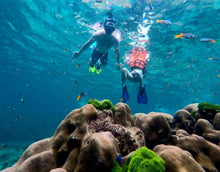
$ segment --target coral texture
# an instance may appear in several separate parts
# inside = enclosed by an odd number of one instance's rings
[[[160,171],[175,172],[189,171],[202,172],[216,172],[220,171],[220,120],[219,105],[212,105],[209,103],[200,103],[190,104],[176,111],[174,115],[167,114],[162,112],[139,113],[132,115],[131,111],[128,105],[124,103],[119,103],[113,106],[110,100],[99,101],[92,98],[89,103],[79,109],[76,109],[69,113],[56,129],[52,137],[43,139],[32,144],[26,149],[16,164],[2,171],[3,172],[80,172],[142,171]]]

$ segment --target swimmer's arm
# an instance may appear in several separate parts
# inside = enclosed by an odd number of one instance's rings
[[[146,53],[146,55],[145,66],[147,66],[149,62],[150,58],[150,53]]]
[[[92,45],[95,41],[95,39],[93,35],[82,47],[79,51],[79,55],[80,54],[89,47],[91,46],[89,45]]]

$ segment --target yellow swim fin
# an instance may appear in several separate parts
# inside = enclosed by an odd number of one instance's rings
[[[95,66],[91,67],[90,65],[89,68],[89,72],[93,72],[92,73],[96,72],[96,70]]]
[[[101,67],[100,69],[96,69],[96,71],[95,71],[98,76],[102,71]]]

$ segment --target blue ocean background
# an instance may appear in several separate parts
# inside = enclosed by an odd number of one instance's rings
[[[133,0],[106,0],[101,3],[90,0],[0,0],[0,114],[0,170],[13,165],[27,146],[34,142],[44,138],[51,137],[59,124],[71,110],[79,108],[87,103],[89,99],[94,98],[99,100],[110,99],[114,105],[120,101],[122,90],[120,72],[115,65],[116,61],[114,51],[110,51],[108,64],[103,69],[100,75],[88,72],[88,63],[92,49],[85,50],[77,60],[73,61],[72,56],[73,52],[78,50],[89,38],[94,31],[91,26],[98,22],[104,22],[107,10],[111,9],[117,21],[117,27],[121,33],[121,62],[124,63],[122,58],[127,50],[132,50],[129,44],[133,41],[128,33],[137,32],[137,25],[145,19],[150,18],[152,23],[148,34],[150,43],[146,43],[151,56],[144,81],[148,98],[148,104],[138,104],[136,100],[138,91],[138,83],[126,82],[130,96],[127,102],[133,114],[140,112],[147,113],[152,111],[168,113],[172,115],[178,110],[192,103],[208,102],[215,104],[220,104],[220,25],[220,0],[152,0],[153,10],[147,9],[142,13],[132,11]],[[173,39],[176,34],[191,32],[198,36],[194,39]],[[216,40],[216,43],[200,42],[200,38],[210,38]],[[173,25],[165,25],[155,22],[162,19],[171,21]],[[88,94],[77,102],[76,100],[78,95],[85,90]]]

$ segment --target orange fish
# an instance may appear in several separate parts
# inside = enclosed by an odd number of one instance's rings
[[[78,64],[77,63],[76,68],[78,68],[82,65]]]
[[[142,40],[138,41],[141,42],[150,43],[148,40]]]
[[[85,92],[80,93],[77,98],[77,101],[79,101],[79,99],[80,99],[87,95],[87,92],[83,91]]]

